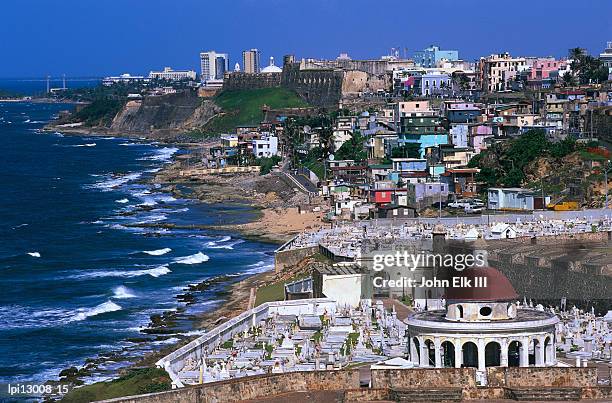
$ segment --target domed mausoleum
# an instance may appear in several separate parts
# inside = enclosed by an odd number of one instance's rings
[[[556,365],[555,340],[555,326],[559,319],[552,313],[524,307],[519,309],[517,301],[518,296],[509,280],[499,270],[489,267],[478,267],[455,273],[455,277],[463,278],[460,283],[464,286],[448,287],[445,293],[446,309],[421,312],[415,313],[406,319],[410,358],[413,363],[421,367],[475,367],[481,370],[491,366],[518,367],[536,366],[540,367]],[[459,284],[459,279],[453,283],[451,278],[451,284]]]

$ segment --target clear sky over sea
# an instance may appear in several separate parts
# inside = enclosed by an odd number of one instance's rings
[[[3,0],[0,4],[0,77],[40,77],[45,75],[98,76],[127,72],[140,74],[167,66],[198,69],[198,53],[204,49],[230,53],[231,63],[240,62],[242,49],[259,48],[262,52],[262,64],[266,64],[270,55],[280,59],[283,54],[292,53],[299,57],[332,58],[344,51],[354,58],[377,58],[394,48],[408,49],[408,54],[434,43],[446,49],[458,49],[461,58],[471,60],[480,56],[502,51],[525,56],[565,56],[569,47],[581,46],[598,55],[612,37],[612,0],[514,0],[510,1],[460,0],[415,1],[409,0],[86,0]]]

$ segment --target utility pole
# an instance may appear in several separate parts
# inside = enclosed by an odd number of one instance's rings
[[[545,198],[543,182],[543,177],[541,177],[541,185],[542,203],[542,209],[544,210],[546,205]]]
[[[439,183],[439,218],[441,222],[442,210],[442,185],[443,184]]]
[[[608,205],[608,178],[607,176],[610,163],[610,159],[605,162],[604,172],[605,190],[605,204],[604,209],[607,209]]]

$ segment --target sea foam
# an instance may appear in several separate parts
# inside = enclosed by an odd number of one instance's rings
[[[175,259],[174,262],[180,264],[189,264],[187,265],[199,264],[205,262],[209,260],[209,257],[201,252],[196,253],[196,254],[179,258]]]
[[[140,160],[145,160],[162,161],[166,162],[170,160],[174,154],[178,151],[178,148],[170,147],[164,147],[157,150],[156,151],[154,155],[152,155],[140,158]]]
[[[117,311],[123,309],[118,305],[110,300],[103,303],[92,308],[80,308],[76,314],[71,318],[76,321],[81,321],[86,319],[90,317],[105,313]]]
[[[113,289],[113,298],[120,299],[136,298],[135,297],[137,296],[129,288],[122,285],[118,286]]]
[[[153,256],[160,256],[168,253],[172,251],[172,249],[170,248],[163,248],[161,249],[149,251],[143,251],[143,253]]]
[[[145,275],[149,275],[156,278],[172,272],[167,266],[163,265],[151,269],[139,270],[117,270],[99,271],[95,271],[87,272],[70,277],[74,279],[92,279],[96,278],[117,277],[128,278],[137,277]]]

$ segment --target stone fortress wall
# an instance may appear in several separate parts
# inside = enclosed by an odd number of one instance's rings
[[[225,76],[222,89],[229,90],[259,89],[266,88],[281,87],[281,73],[263,73],[253,74],[241,72],[232,72]]]
[[[364,92],[375,92],[380,89],[387,89],[390,85],[390,79],[386,73],[387,64],[371,64],[379,61],[364,61],[360,64],[341,66],[325,66],[307,65],[297,62],[286,63],[283,67],[283,73],[267,73],[249,74],[241,72],[230,72],[224,77],[223,90],[242,90],[281,87],[294,91],[310,104],[320,107],[329,108],[336,108],[343,98],[355,98]]]

